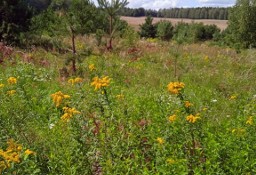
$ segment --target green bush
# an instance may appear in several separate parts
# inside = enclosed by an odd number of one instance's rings
[[[141,25],[140,26],[140,31],[139,33],[141,37],[150,38],[155,38],[156,36],[156,25],[153,24],[153,18],[149,16],[145,19],[145,23]]]
[[[171,39],[173,35],[173,27],[171,22],[167,21],[160,21],[157,25],[157,35],[161,40],[165,40],[167,41]]]

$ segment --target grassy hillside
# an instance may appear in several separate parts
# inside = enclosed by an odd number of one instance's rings
[[[92,47],[92,56],[81,56],[78,65],[78,70],[75,74],[71,72],[70,66],[65,64],[69,56],[52,51],[48,52],[38,48],[28,51],[20,51],[16,49],[11,53],[6,53],[1,64],[0,81],[0,136],[0,174],[75,174],[79,175],[84,174],[255,174],[256,140],[255,136],[256,98],[256,69],[255,50],[250,50],[237,54],[234,50],[209,46],[205,44],[183,45],[152,40],[144,40],[138,42],[134,48],[124,47],[120,42],[112,53],[96,47]],[[89,47],[80,41],[78,45],[78,53]]]

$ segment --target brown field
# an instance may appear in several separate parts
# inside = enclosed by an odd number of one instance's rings
[[[204,19],[200,20],[186,19],[168,18],[154,18],[153,23],[154,23],[158,22],[162,20],[166,20],[171,21],[173,25],[176,25],[177,23],[182,21],[186,23],[199,22],[201,22],[207,25],[214,24],[218,26],[221,30],[224,30],[227,26],[227,20],[218,20]],[[145,17],[124,17],[124,16],[120,18],[126,21],[137,30],[139,29],[139,25],[144,23],[145,21]]]

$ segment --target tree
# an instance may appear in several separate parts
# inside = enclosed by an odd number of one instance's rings
[[[140,26],[140,31],[139,33],[141,37],[150,38],[155,38],[156,34],[156,27],[157,26],[153,25],[153,18],[151,16],[147,16],[146,20],[145,18],[145,23],[141,25]]]
[[[19,44],[20,40],[20,34],[29,30],[30,20],[32,16],[32,11],[28,6],[28,5],[25,1],[21,0],[1,0],[0,3],[0,41],[2,41],[7,44]]]
[[[118,12],[127,5],[128,5],[128,1],[126,0],[111,0],[110,2],[107,0],[97,0],[100,8],[108,15],[109,19],[109,37],[110,35],[109,41],[109,45],[106,47],[110,50],[112,50],[113,49],[112,44],[113,37],[116,30],[114,28],[114,22],[116,19],[118,15]]]
[[[171,22],[167,21],[160,21],[157,25],[157,35],[161,40],[165,40],[167,41],[171,39],[173,35],[173,27]]]
[[[63,29],[67,29],[71,36],[73,58],[71,59],[73,72],[76,72],[76,50],[75,39],[78,34],[82,34],[83,35],[92,32],[94,28],[94,23],[93,23],[95,15],[96,8],[94,6],[89,0],[55,0],[53,4],[51,6],[56,9],[58,10],[59,16],[66,27]]]
[[[232,40],[237,43],[240,43],[242,47],[256,47],[256,24],[255,20],[256,16],[256,0],[237,0],[236,4],[230,11],[229,23],[228,27]]]

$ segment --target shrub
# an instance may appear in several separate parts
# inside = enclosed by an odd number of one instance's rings
[[[140,31],[139,33],[141,37],[150,38],[155,38],[156,34],[156,25],[153,24],[153,18],[150,16],[149,16],[145,19],[145,23],[141,25],[140,26]]]
[[[167,41],[171,39],[173,35],[173,27],[171,22],[167,21],[160,21],[157,25],[157,36],[162,40],[167,40]]]

